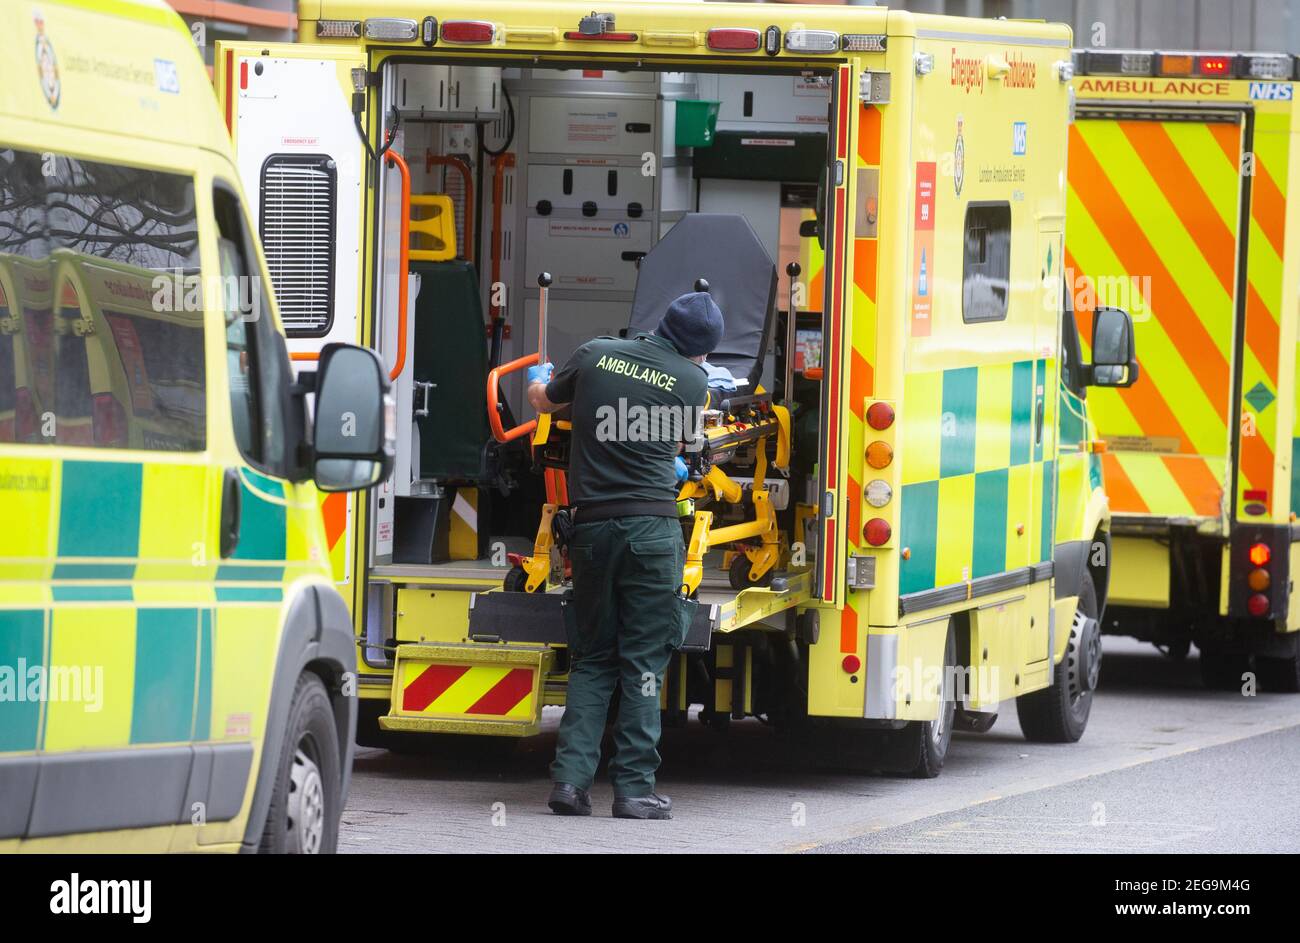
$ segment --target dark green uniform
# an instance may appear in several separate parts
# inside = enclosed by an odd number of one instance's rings
[[[572,443],[568,492],[577,510],[569,551],[573,569],[576,633],[570,640],[571,669],[552,778],[587,790],[594,779],[609,702],[616,685],[621,694],[610,773],[617,796],[646,796],[654,791],[660,733],[659,691],[668,659],[683,640],[676,593],[682,577],[684,545],[675,510],[677,486],[673,465],[681,442],[693,434],[708,391],[704,368],[679,355],[669,342],[649,334],[630,340],[599,338],[579,349],[546,388],[551,402],[572,404]]]

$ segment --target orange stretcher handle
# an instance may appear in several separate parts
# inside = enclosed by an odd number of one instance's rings
[[[397,356],[396,362],[389,375],[391,380],[395,380],[404,369],[407,350],[410,220],[410,205],[411,183],[409,167],[402,156],[390,150],[384,154],[388,163],[397,167],[401,176],[401,229],[398,294],[398,315]]]
[[[504,375],[539,364],[539,353],[535,352],[499,366],[490,371],[487,381],[487,401],[490,427],[494,437],[500,443],[506,443],[530,434],[534,431],[537,425],[537,420],[533,419],[507,430],[503,428],[498,401],[498,395],[500,379]]]
[[[409,274],[410,212],[410,173],[408,165],[401,156],[390,150],[384,156],[389,164],[397,166],[402,178],[401,205],[401,232],[398,297],[398,338],[397,360],[389,375],[390,380],[396,380],[404,368],[407,350],[407,317]],[[291,361],[319,361],[319,351],[303,352],[290,352]]]

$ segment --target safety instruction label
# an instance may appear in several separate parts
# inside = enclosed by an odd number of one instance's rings
[[[911,337],[925,337],[931,335],[932,315],[931,291],[933,282],[936,162],[917,162],[915,177],[915,201],[914,238],[911,289]]]
[[[619,221],[604,223],[557,222],[548,223],[548,235],[552,237],[613,238],[624,239],[630,236],[630,228],[626,222]]]
[[[597,142],[606,144],[615,142],[618,137],[618,114],[614,112],[570,112],[567,117],[567,131],[566,136],[569,143],[573,144]]]
[[[1107,443],[1108,450],[1112,452],[1173,453],[1180,452],[1180,439],[1175,436],[1156,436],[1114,435],[1106,434],[1102,437]]]

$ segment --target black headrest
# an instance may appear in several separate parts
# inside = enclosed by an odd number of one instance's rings
[[[672,300],[695,289],[696,279],[705,278],[711,295],[722,311],[725,324],[724,336],[709,361],[730,370],[734,377],[749,381],[746,390],[752,392],[762,372],[763,362],[774,326],[777,274],[775,265],[744,216],[725,214],[688,214],[678,221],[640,262],[628,335],[655,330]]]

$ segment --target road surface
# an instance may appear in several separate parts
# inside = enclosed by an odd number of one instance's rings
[[[500,757],[464,749],[408,756],[359,747],[339,844],[343,852],[673,852],[1056,851],[1067,852],[1300,851],[1300,695],[1216,693],[1201,689],[1194,654],[1181,664],[1136,641],[1107,638],[1102,683],[1087,732],[1077,745],[1040,745],[1023,740],[1011,703],[988,734],[955,734],[943,774],[930,782],[873,775],[784,740],[755,720],[735,724],[721,735],[696,722],[665,732],[659,789],[674,798],[674,820],[666,822],[634,822],[609,818],[612,789],[600,779],[593,790],[594,816],[580,819],[552,816],[544,805],[559,709],[547,709],[544,732]]]

